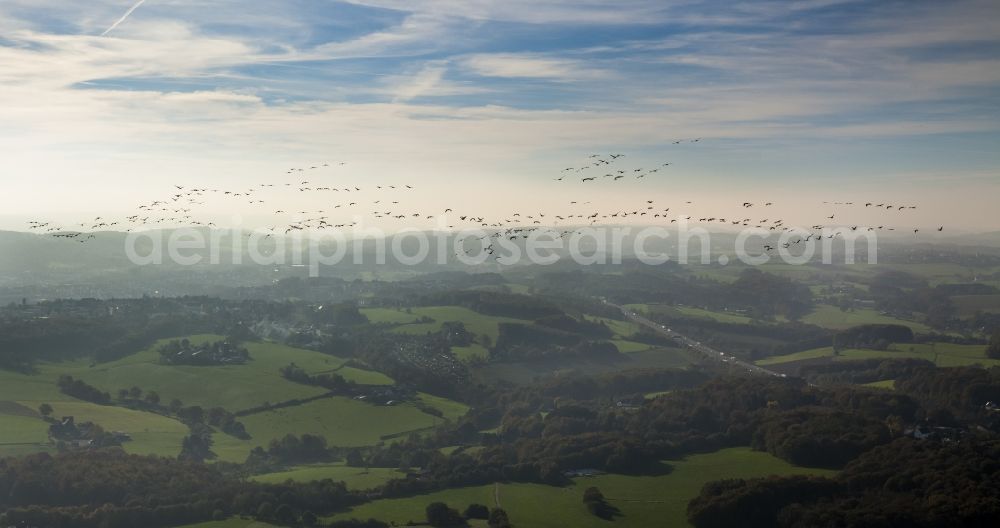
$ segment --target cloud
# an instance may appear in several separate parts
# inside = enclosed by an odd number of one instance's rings
[[[410,56],[422,55],[447,48],[455,45],[455,40],[444,37],[449,33],[458,32],[467,27],[452,17],[421,14],[413,14],[406,17],[400,24],[383,30],[375,31],[354,39],[324,43],[311,51],[318,57],[336,59],[365,57]]]
[[[609,77],[609,72],[585,66],[581,61],[527,54],[479,54],[465,57],[459,60],[462,66],[476,75],[487,77],[547,79],[573,81]]]
[[[490,91],[491,89],[469,83],[455,82],[447,79],[446,75],[449,69],[448,61],[430,61],[421,66],[419,70],[413,75],[399,75],[388,78],[384,92],[392,97],[392,103],[401,103],[424,97],[446,97],[460,95],[482,94]]]
[[[500,2],[489,0],[346,0],[355,4],[426,15],[458,17],[481,21],[489,20],[538,24],[651,24],[667,20],[669,9],[674,6],[688,4],[688,0],[616,0],[612,2],[601,0],[508,0]]]
[[[995,95],[1000,82],[1000,60],[965,48],[996,49],[1000,42],[996,3],[961,0],[944,9],[929,3],[906,8],[869,6],[830,22],[832,1],[731,4],[651,1],[528,2],[357,0],[350,9],[362,11],[369,23],[361,33],[344,21],[314,20],[308,12],[286,12],[270,3],[222,1],[212,11],[191,0],[151,2],[105,39],[95,36],[121,12],[120,2],[68,3],[49,0],[11,0],[0,7],[0,173],[67,189],[57,207],[69,207],[84,179],[113,195],[118,186],[160,185],[177,177],[218,182],[269,178],[286,162],[349,156],[359,168],[355,176],[376,179],[415,178],[434,182],[460,179],[471,187],[485,179],[509,179],[541,187],[549,171],[580,150],[626,149],[632,160],[677,138],[703,136],[712,155],[689,162],[674,184],[713,177],[731,182],[803,170],[792,162],[712,168],[711,159],[737,153],[752,160],[843,148],[841,164],[872,142],[899,142],[898,150],[871,156],[873,166],[900,164],[921,153],[921,136],[944,135],[959,145],[963,135],[995,136],[1000,128]],[[996,163],[987,153],[968,161],[978,172],[948,167],[963,162],[960,150],[944,152],[929,164],[934,173],[977,174]],[[30,189],[21,189],[11,200],[31,205]],[[905,167],[892,171],[894,182],[906,177]],[[139,173],[150,183],[134,182]]]

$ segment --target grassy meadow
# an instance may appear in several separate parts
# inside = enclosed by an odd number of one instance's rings
[[[900,319],[882,314],[873,309],[857,309],[850,311],[843,311],[839,308],[829,305],[821,304],[816,306],[815,310],[801,319],[802,322],[836,330],[840,330],[856,326],[870,324],[896,324],[910,327],[914,332],[925,333],[931,333],[933,329],[919,322]]]
[[[895,390],[895,380],[883,380],[862,384],[865,386],[889,390]]]
[[[898,343],[890,345],[889,350],[851,349],[842,350],[839,355],[834,356],[833,347],[825,347],[784,355],[771,357],[757,361],[756,364],[761,366],[774,365],[818,358],[830,357],[837,361],[845,361],[876,358],[919,358],[934,362],[937,366],[944,367],[979,365],[987,367],[1000,366],[1000,360],[987,358],[985,354],[986,345],[963,345],[947,343],[929,343],[923,344]]]
[[[386,468],[371,468],[349,467],[340,462],[331,464],[317,464],[297,466],[285,471],[253,476],[252,480],[265,483],[282,483],[288,480],[299,482],[304,482],[327,479],[345,482],[349,489],[356,490],[363,490],[375,487],[396,478],[405,478],[406,473],[396,469]]]
[[[345,359],[273,343],[246,343],[252,360],[243,365],[209,366],[181,366],[161,365],[156,350],[159,344],[116,361],[100,364],[78,361],[40,364],[33,375],[0,370],[0,454],[16,454],[51,449],[47,444],[47,424],[37,415],[36,408],[43,402],[53,405],[55,417],[74,416],[78,422],[93,421],[106,430],[128,432],[134,440],[123,445],[127,452],[177,456],[188,428],[176,420],[157,414],[113,406],[103,406],[77,400],[60,392],[55,382],[62,373],[74,376],[115,396],[118,389],[137,386],[145,391],[157,391],[163,405],[176,398],[186,405],[199,405],[205,408],[220,406],[232,412],[265,404],[324,395],[325,389],[293,383],[281,377],[278,369],[292,362],[312,373],[333,372],[361,384],[393,384],[392,379],[378,372],[345,366]],[[322,399],[297,406],[240,417],[252,439],[242,440],[218,432],[213,435],[213,450],[222,461],[242,462],[253,447],[262,446],[287,434],[322,434],[333,445],[350,446],[371,445],[392,437],[440,424],[442,420],[423,412],[412,404],[384,407],[339,397]],[[465,414],[467,407],[451,400],[421,393],[420,398],[424,403],[441,411],[446,419],[455,419]],[[217,341],[221,336],[188,336],[192,342]]]
[[[399,325],[392,331],[410,334],[422,334],[435,332],[440,330],[442,323],[453,321],[462,322],[468,331],[477,337],[487,334],[494,342],[498,335],[498,324],[502,322],[525,322],[525,320],[506,317],[491,316],[479,313],[463,307],[455,306],[436,306],[434,307],[415,307],[410,309],[410,313],[383,309],[362,309],[362,313],[369,317],[370,322],[383,322]],[[414,322],[421,317],[430,317],[434,322],[426,323],[418,323]]]
[[[646,477],[607,475],[576,479],[572,485],[565,487],[554,487],[536,484],[507,483],[492,485],[452,489],[408,498],[379,500],[359,506],[331,519],[372,518],[403,524],[411,520],[419,522],[424,520],[424,509],[429,502],[442,501],[462,511],[469,503],[479,503],[494,507],[497,494],[501,506],[507,511],[513,524],[520,528],[562,528],[570,525],[576,528],[604,527],[687,526],[686,513],[687,503],[698,494],[706,482],[726,478],[746,478],[773,475],[808,474],[833,475],[832,471],[795,467],[766,453],[753,451],[748,448],[732,448],[709,454],[694,455],[678,461],[672,461],[673,471],[665,475]],[[588,513],[581,500],[584,489],[596,485],[614,506],[618,507],[623,515],[612,522],[597,518]]]

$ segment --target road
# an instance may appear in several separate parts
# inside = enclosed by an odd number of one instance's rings
[[[727,364],[735,369],[752,374],[765,375],[779,377],[785,377],[785,375],[738,359],[733,356],[714,349],[697,341],[682,335],[665,326],[654,322],[622,306],[605,301],[605,303],[618,309],[630,320],[647,327],[660,334],[673,339],[704,355],[709,360]]]

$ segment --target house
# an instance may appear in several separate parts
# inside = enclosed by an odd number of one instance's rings
[[[568,478],[587,477],[591,477],[601,475],[606,473],[600,470],[591,468],[586,468],[582,469],[570,470],[563,473]]]
[[[915,439],[928,440],[935,440],[948,442],[960,439],[962,435],[962,430],[957,428],[950,427],[922,425],[915,426],[911,429],[907,429],[904,433],[906,436],[910,436]]]
[[[640,408],[645,402],[645,398],[634,397],[636,398],[625,398],[621,399],[616,402],[616,407],[627,410],[632,410]]]

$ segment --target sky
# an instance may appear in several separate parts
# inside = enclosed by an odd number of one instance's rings
[[[406,211],[439,212],[449,208],[498,219],[516,212],[630,209],[648,200],[697,216],[742,215],[741,202],[774,202],[774,212],[804,226],[835,213],[851,223],[888,222],[870,208],[839,209],[825,201],[881,202],[919,205],[890,220],[899,224],[979,231],[1000,229],[995,203],[1000,194],[1000,3],[990,0],[921,1],[479,0],[143,0],[3,0],[0,9],[0,229],[22,230],[31,218],[63,222],[133,213],[138,205],[169,196],[175,185],[236,190],[297,179],[287,168],[331,164],[304,177],[314,186],[412,185],[408,194],[358,194],[364,200],[399,200]],[[231,224],[276,223],[272,209],[327,210],[338,196],[275,191],[263,205],[212,199],[193,214]],[[586,165],[591,154],[621,153],[620,169],[663,167],[646,178],[586,182],[562,169]]]

